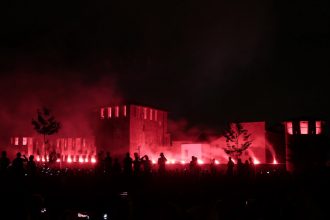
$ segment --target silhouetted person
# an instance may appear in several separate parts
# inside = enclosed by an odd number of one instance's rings
[[[99,152],[97,155],[97,163],[95,168],[96,172],[96,173],[101,174],[104,172],[104,165],[103,152]]]
[[[158,159],[158,164],[159,168],[158,169],[159,173],[165,173],[166,170],[165,165],[167,160],[162,152],[161,154],[160,152],[160,157]]]
[[[152,164],[147,155],[146,155],[141,158],[143,167],[143,170],[145,174],[150,174],[151,172],[151,168]]]
[[[250,174],[251,178],[254,178],[256,173],[255,166],[253,161],[251,157],[249,157],[249,166]]]
[[[129,153],[126,153],[126,155],[124,159],[124,174],[129,175],[133,174],[132,173],[132,162],[133,162],[132,158],[131,158]]]
[[[243,171],[243,176],[246,178],[250,176],[250,164],[248,160],[245,160]]]
[[[8,157],[7,156],[7,155],[6,151],[2,151],[2,155],[0,159],[0,173],[2,173],[6,172],[7,169],[10,163],[10,161]]]
[[[227,164],[227,176],[233,177],[231,176],[233,176],[234,166],[234,162],[233,162],[231,157],[229,157],[229,160]]]
[[[119,175],[121,172],[121,166],[119,162],[119,160],[120,159],[116,158],[115,157],[113,167],[113,171],[114,175]]]
[[[24,174],[24,166],[23,162],[27,159],[25,158],[26,159],[21,158],[21,154],[19,151],[16,155],[16,158],[13,160],[12,165],[12,171],[14,175],[19,176],[23,176]]]
[[[37,167],[36,168],[36,164],[34,160],[34,156],[32,155],[31,154],[27,163],[27,170],[29,175],[34,176],[35,176]]]
[[[133,160],[134,172],[135,174],[139,174],[140,172],[141,163],[140,158],[138,154],[139,153],[134,153],[134,162]]]
[[[106,156],[104,160],[104,170],[107,174],[111,173],[112,165],[112,158],[110,157],[110,153],[108,152],[107,151]]]
[[[210,171],[213,176],[216,174],[216,170],[215,159],[212,159],[210,163]]]
[[[239,157],[237,160],[237,167],[236,165],[237,169],[237,174],[240,178],[241,177],[243,176],[244,168],[244,164],[243,164],[241,159]]]
[[[193,174],[197,174],[198,170],[197,169],[198,164],[197,163],[197,157],[193,156],[192,155],[191,160],[189,164],[190,173]]]

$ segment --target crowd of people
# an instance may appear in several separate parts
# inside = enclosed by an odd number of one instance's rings
[[[112,176],[124,175],[128,176],[135,175],[150,175],[156,173],[162,175],[169,171],[166,165],[167,161],[164,153],[160,153],[159,157],[156,164],[153,164],[147,155],[140,157],[139,153],[134,153],[133,158],[131,157],[130,153],[127,153],[122,161],[118,158],[112,158],[108,151],[105,156],[101,153],[98,154],[98,161],[92,169],[94,173],[101,175],[114,175]],[[6,151],[3,151],[0,160],[0,174],[10,174],[16,176],[25,176],[23,175],[33,176],[38,174],[42,167],[57,167],[51,165],[56,162],[40,163],[35,163],[33,154],[28,158],[19,152],[17,153],[15,158],[11,161],[7,156]],[[256,174],[256,168],[251,157],[243,163],[238,157],[236,165],[230,156],[225,169],[226,170],[222,173],[229,177],[237,176],[240,177],[254,177]],[[216,175],[219,174],[219,170],[215,160],[213,158],[207,166],[201,166],[198,162],[198,157],[192,156],[190,162],[182,169],[192,175],[197,175],[205,171],[212,175]]]

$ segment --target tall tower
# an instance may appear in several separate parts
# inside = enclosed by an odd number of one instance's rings
[[[128,152],[132,153],[137,152],[141,155],[148,154],[157,151],[158,148],[169,145],[169,135],[167,131],[167,112],[162,110],[138,105],[129,104],[127,105],[117,105],[101,107],[98,116],[98,124],[95,135],[96,141],[96,147],[98,152],[110,152],[111,156],[122,157]]]
[[[286,167],[287,171],[297,173],[311,172],[316,171],[325,166],[326,160],[326,150],[327,145],[326,140],[324,133],[324,121],[318,120],[308,120],[293,120],[285,122],[286,138]]]

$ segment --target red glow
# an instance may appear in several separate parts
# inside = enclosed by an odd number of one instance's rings
[[[37,156],[36,161],[39,162],[40,162],[40,156]]]
[[[175,164],[176,161],[173,159],[171,160],[171,164]]]
[[[155,110],[155,118],[154,116],[156,122],[157,120],[157,110]]]
[[[123,113],[124,117],[126,117],[127,111],[127,109],[126,104],[123,108]]]
[[[322,132],[321,127],[321,121],[317,121],[315,122],[316,126],[316,134],[321,134],[321,130]]]
[[[106,108],[108,109],[108,118],[111,118],[112,116],[112,111],[111,107]]]
[[[115,109],[115,117],[119,117],[119,106],[116,106]]]
[[[85,159],[86,164],[87,163],[89,162],[89,161],[87,157]]]
[[[181,164],[185,164],[185,161],[183,160],[182,159]]]
[[[277,160],[274,158],[273,163],[274,164],[278,164]]]
[[[61,162],[61,160],[59,158],[55,161],[57,162]]]
[[[143,109],[144,117],[144,119],[147,119],[147,108],[145,106]]]
[[[27,137],[23,137],[22,140],[22,145],[25,145],[23,146],[27,145]]]
[[[15,137],[14,141],[14,145],[19,145],[19,138],[17,137]]]
[[[152,120],[153,116],[153,111],[154,110],[150,109],[150,120]]]
[[[100,113],[101,120],[102,119],[104,119],[104,108],[101,108]]]
[[[45,162],[45,158],[43,156],[42,158],[42,162]]]
[[[308,134],[308,121],[300,121],[300,130],[301,134]]]
[[[288,134],[293,134],[292,123],[293,122],[287,122],[287,130]]]

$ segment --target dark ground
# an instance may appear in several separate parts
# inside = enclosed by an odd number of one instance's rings
[[[184,220],[189,219],[278,219],[330,219],[328,210],[330,194],[329,185],[329,171],[320,174],[293,176],[279,170],[266,169],[259,169],[255,179],[229,178],[222,174],[212,175],[208,173],[204,173],[197,176],[191,176],[186,173],[171,171],[164,176],[160,176],[156,174],[149,176],[132,177],[96,175],[90,170],[71,172],[44,171],[36,177],[26,176],[18,179],[8,176],[1,176],[1,219],[88,219],[82,217],[78,218],[78,214],[88,215],[90,219],[176,219]]]

